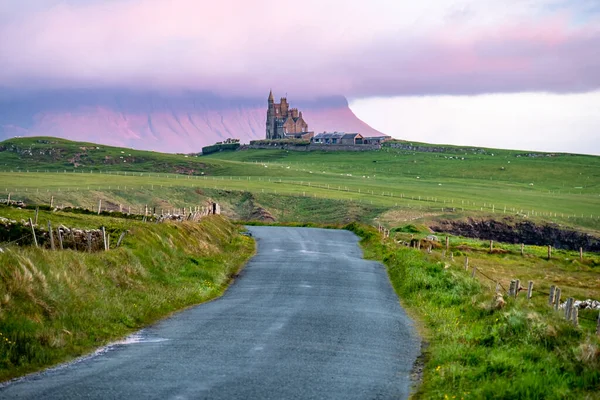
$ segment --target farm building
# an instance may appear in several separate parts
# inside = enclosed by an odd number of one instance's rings
[[[363,144],[363,136],[358,133],[331,132],[324,132],[316,135],[312,138],[312,142],[318,144],[329,144],[348,145],[352,145]]]
[[[391,136],[385,135],[381,136],[373,137],[367,137],[363,139],[364,144],[381,144],[386,141],[392,139]]]

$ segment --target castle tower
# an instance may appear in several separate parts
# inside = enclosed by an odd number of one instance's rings
[[[267,119],[266,124],[266,139],[273,139],[275,132],[275,115],[274,98],[271,90],[269,94],[268,101]]]
[[[284,139],[289,136],[294,137],[295,134],[301,134],[308,133],[308,126],[304,120],[301,112],[296,108],[291,108],[285,97],[281,98],[280,103],[275,103],[273,94],[271,89],[268,98],[268,105],[266,123],[266,139],[270,140],[275,139]]]

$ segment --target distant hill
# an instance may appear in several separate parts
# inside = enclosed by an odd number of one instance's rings
[[[225,98],[208,93],[192,92],[173,94],[120,90],[88,90],[59,90],[30,93],[18,93],[4,90],[0,94],[0,140],[21,136],[51,136],[80,141],[166,152],[199,152],[202,147],[229,138],[237,138],[246,143],[251,140],[264,138],[265,132],[267,94],[262,98]],[[310,130],[359,132],[365,136],[376,136],[381,134],[356,117],[349,107],[346,99],[341,96],[301,102],[290,98],[291,105],[302,110]]]

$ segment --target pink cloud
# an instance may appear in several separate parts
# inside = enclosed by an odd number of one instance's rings
[[[363,8],[337,0],[326,2],[310,0],[299,6],[288,2],[224,0],[208,3],[189,0],[147,1],[131,0],[117,3],[109,2],[74,7],[62,4],[0,27],[0,86],[119,86],[208,90],[237,95],[263,95],[267,87],[301,96],[340,94],[351,96],[539,91],[566,92],[595,90],[600,87],[600,31],[598,24],[572,25],[572,15],[564,12],[543,17],[536,15],[514,19],[500,18],[489,23],[448,21],[431,23],[424,19],[394,23],[401,18],[381,7]]]

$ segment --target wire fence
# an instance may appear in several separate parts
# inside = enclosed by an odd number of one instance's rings
[[[575,298],[569,297],[564,303],[560,303],[561,289],[553,285],[550,292],[542,290],[534,289],[534,281],[528,281],[528,287],[525,288],[520,285],[520,280],[512,278],[510,288],[506,289],[502,284],[500,280],[490,276],[479,267],[473,265],[471,276],[474,278],[481,277],[488,280],[496,285],[496,293],[501,287],[503,294],[516,299],[520,291],[526,290],[528,301],[532,298],[534,293],[548,297],[548,305],[554,307],[556,311],[563,307],[565,318],[577,326],[579,319],[597,323],[596,332],[600,336],[600,309],[592,309],[599,312],[597,319],[588,317],[584,315],[579,315],[579,309],[575,304]],[[389,237],[389,231],[380,225],[376,227],[383,234],[383,238]],[[421,250],[421,241],[419,240],[409,245]],[[465,257],[464,271],[469,271],[469,258]],[[431,244],[427,249],[427,253],[431,253],[432,249]],[[448,239],[446,242],[446,250],[450,249]],[[446,251],[442,252],[444,258],[446,255]],[[454,259],[453,252],[450,259]]]

